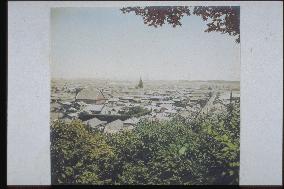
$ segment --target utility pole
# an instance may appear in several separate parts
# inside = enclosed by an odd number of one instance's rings
[[[232,91],[231,89],[230,96],[230,105],[232,101]]]

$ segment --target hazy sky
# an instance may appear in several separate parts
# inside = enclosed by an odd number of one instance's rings
[[[240,44],[236,44],[233,37],[227,35],[214,32],[210,33],[205,33],[206,23],[202,21],[200,17],[194,16],[185,16],[181,21],[183,26],[174,28],[167,24],[158,28],[150,27],[144,24],[142,17],[134,14],[124,14],[117,8],[54,8],[51,12],[51,72],[53,78],[90,78],[125,79],[138,80],[141,75],[142,79],[157,80],[240,80]]]

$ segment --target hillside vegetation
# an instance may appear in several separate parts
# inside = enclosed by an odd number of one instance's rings
[[[101,132],[93,132],[86,127],[80,120],[75,120],[68,124],[61,121],[55,122],[51,127],[51,150],[52,172],[52,183],[55,184],[184,184],[188,185],[209,184],[238,184],[239,172],[239,151],[240,113],[239,104],[229,104],[225,112],[217,113],[212,111],[205,115],[199,117],[192,121],[188,121],[183,118],[177,117],[170,121],[159,122],[141,121],[134,130],[108,135]]]

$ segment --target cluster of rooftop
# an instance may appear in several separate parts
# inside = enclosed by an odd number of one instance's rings
[[[220,110],[227,104],[233,100],[239,100],[239,90],[232,91],[227,88],[207,86],[191,87],[181,86],[177,87],[172,85],[168,86],[162,85],[141,87],[137,87],[129,85],[122,85],[115,83],[106,83],[99,85],[86,84],[82,85],[73,85],[67,82],[62,85],[52,85],[51,108],[51,120],[60,119],[69,122],[75,119],[80,119],[89,127],[95,130],[99,130],[106,133],[115,133],[124,130],[132,130],[141,120],[146,119],[154,121],[160,121],[169,120],[178,115],[187,119],[192,119],[201,113],[205,113],[214,107]]]

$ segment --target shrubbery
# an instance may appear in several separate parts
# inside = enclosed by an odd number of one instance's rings
[[[52,163],[52,178],[53,184],[67,183],[80,184],[78,183],[93,184],[187,184],[191,185],[198,184],[238,184],[239,162],[239,104],[227,108],[229,109],[225,113],[217,115],[213,112],[201,117],[196,120],[190,122],[177,118],[171,121],[159,122],[142,121],[133,131],[127,131],[112,135],[106,135],[102,133],[95,133],[88,131],[81,121],[74,121],[70,124],[66,124],[62,122],[57,122],[52,125],[51,139],[52,145],[51,151]]]

